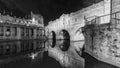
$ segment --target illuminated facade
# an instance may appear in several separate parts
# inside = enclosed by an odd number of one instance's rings
[[[110,14],[110,2],[111,4],[110,0],[104,0],[100,2],[92,5],[88,7],[82,9],[78,11],[68,14],[64,14],[60,16],[60,18],[53,21],[50,21],[48,26],[45,28],[48,28],[50,32],[51,31],[55,31],[57,35],[58,33],[59,35],[59,32],[63,29],[67,30],[69,33],[71,37],[71,40],[75,41],[80,40],[84,40],[84,38],[81,31],[81,27],[82,27],[86,24],[83,22],[85,22],[87,18],[87,22],[88,21],[95,18],[96,17],[102,16],[103,15]],[[108,17],[102,18],[100,23],[103,23],[104,21],[108,21],[109,23],[110,17],[111,16],[106,16]]]
[[[42,19],[42,17],[37,19],[32,15],[32,19],[23,19],[12,17],[8,15],[0,15],[0,39],[5,40],[9,39],[13,40],[28,39],[40,39],[44,33],[43,31],[44,31],[43,17]]]

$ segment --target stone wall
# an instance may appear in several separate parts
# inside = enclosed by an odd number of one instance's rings
[[[84,40],[84,37],[83,36],[80,28],[84,26],[85,24],[85,19],[83,18],[86,18],[88,20],[95,19],[93,18],[98,17],[103,15],[107,15],[108,16],[106,16],[99,18],[99,23],[103,23],[101,24],[105,23],[109,23],[110,21],[110,15],[109,15],[106,14],[110,14],[110,0],[106,0],[102,1],[96,4],[94,4],[88,7],[84,8],[83,9],[76,12],[71,13],[70,16],[71,17],[70,22],[72,26],[69,26],[71,27],[67,30],[71,30],[69,32],[71,33],[72,39],[73,40]]]
[[[120,11],[120,0],[112,0],[112,13],[119,11]]]
[[[111,28],[116,25],[109,26],[109,24],[105,24],[103,25],[90,25],[83,28],[85,39],[85,48],[87,52],[91,52],[91,55],[94,56],[94,55],[98,57],[96,58],[107,59],[106,61],[110,62],[111,63],[115,63],[119,65],[120,63],[120,29],[119,31],[120,27],[117,26],[120,26],[120,24],[118,24],[115,28]],[[113,61],[110,61],[111,60]]]
[[[85,18],[84,20],[84,16],[86,18],[88,18],[88,20],[94,19],[96,17],[108,14],[110,14],[110,0],[105,0],[103,1],[102,1],[96,4],[94,4],[86,8],[83,8],[83,9],[76,12],[71,13],[71,16],[73,20],[72,21],[74,22],[70,22],[75,24],[77,23],[80,23],[80,26],[84,26]]]

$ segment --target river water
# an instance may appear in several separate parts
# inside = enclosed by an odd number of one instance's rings
[[[81,53],[82,53],[79,47],[75,47],[78,45],[82,46],[85,43],[82,41],[70,41],[70,46],[68,50],[69,51],[62,51],[60,48],[62,44],[63,46],[63,41],[56,41],[56,44],[54,48],[50,47],[52,44],[52,42],[50,40],[46,41],[38,40],[40,41],[36,40],[38,41],[33,41],[38,43],[34,45],[40,45],[40,49],[36,50],[38,51],[31,52],[33,51],[29,52],[25,52],[24,46],[29,47],[29,46],[32,42],[31,40],[30,42],[26,41],[23,42],[19,41],[18,43],[14,43],[14,41],[8,43],[8,42],[1,43],[0,46],[2,46],[2,44],[8,46],[6,45],[11,46],[14,44],[16,46],[23,46],[23,52],[19,53],[20,54],[15,54],[14,51],[12,55],[9,55],[9,51],[11,51],[12,53],[12,51],[8,49],[6,53],[7,56],[4,56],[0,55],[0,68],[117,68],[117,67],[110,65],[106,63],[101,62],[97,60],[91,56],[86,53],[85,52],[81,58]]]

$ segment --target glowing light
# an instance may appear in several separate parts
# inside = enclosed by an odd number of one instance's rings
[[[69,59],[69,56],[62,52],[57,49],[49,49],[49,56],[55,57],[54,58],[58,61],[59,61],[61,65],[66,66],[66,67],[71,65],[71,63]]]
[[[37,57],[38,53],[32,53],[28,56],[31,57],[32,59],[36,59],[34,58]]]

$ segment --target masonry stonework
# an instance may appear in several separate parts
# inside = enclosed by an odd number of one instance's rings
[[[82,9],[76,12],[74,12],[70,14],[63,14],[60,18],[53,21],[50,21],[48,26],[46,27],[51,31],[55,31],[58,35],[59,33],[62,29],[66,29],[70,34],[71,38],[71,40],[75,40],[73,41],[78,40],[84,40],[84,38],[81,32],[81,29],[79,29],[85,25],[85,23],[84,25],[85,19],[83,18],[87,18],[87,20],[90,20],[96,17],[101,16],[106,14],[110,14],[110,0],[106,0],[102,1],[98,3],[92,5],[88,7]],[[106,17],[105,19],[101,19],[101,23],[102,23],[106,20],[109,21],[110,17],[111,16]]]

